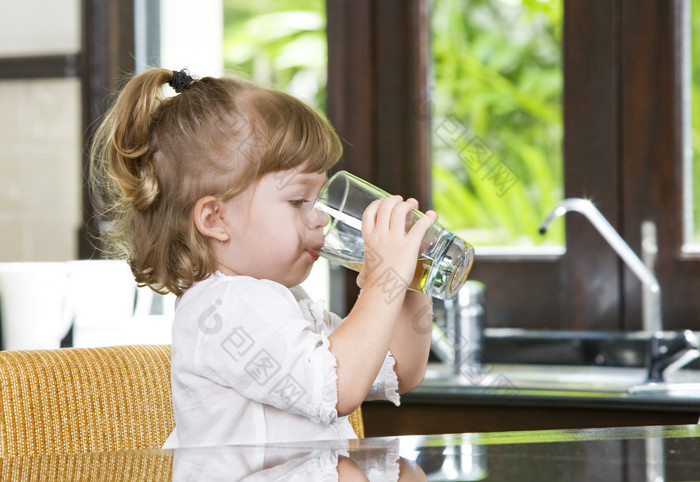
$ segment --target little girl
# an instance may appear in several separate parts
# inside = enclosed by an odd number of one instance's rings
[[[192,78],[184,71],[150,69],[129,80],[97,132],[92,151],[91,185],[111,221],[107,242],[128,259],[136,281],[160,293],[171,292],[177,295],[172,344],[172,391],[176,426],[165,447],[355,438],[347,418],[364,400],[380,398],[399,404],[399,394],[414,388],[423,379],[430,345],[430,332],[424,319],[432,303],[427,295],[403,290],[400,296],[387,297],[381,279],[391,269],[397,279],[412,280],[421,238],[437,217],[431,210],[406,233],[405,219],[418,202],[395,196],[372,203],[363,214],[362,231],[366,250],[373,250],[357,280],[363,291],[345,320],[325,311],[322,302],[312,302],[299,286],[307,277],[323,243],[321,227],[308,212],[330,169],[341,156],[341,142],[324,116],[290,95],[234,78]],[[166,99],[160,94],[167,83],[179,94]]]

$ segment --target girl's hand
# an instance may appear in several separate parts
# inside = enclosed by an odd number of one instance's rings
[[[427,211],[425,216],[420,219],[407,231],[407,227],[412,219],[412,211],[418,207],[418,202],[413,198],[403,201],[400,196],[393,196],[372,202],[363,213],[362,224],[362,233],[365,246],[365,264],[357,279],[358,287],[384,286],[384,289],[395,289],[400,286],[405,290],[411,282],[414,276],[422,238],[426,232],[435,221],[437,217],[434,211]]]

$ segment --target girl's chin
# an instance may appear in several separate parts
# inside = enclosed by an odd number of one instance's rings
[[[283,280],[279,280],[278,282],[289,288],[297,286],[303,283],[309,276],[311,272],[313,265],[311,262],[306,270],[302,273],[297,276],[292,276],[288,277]]]

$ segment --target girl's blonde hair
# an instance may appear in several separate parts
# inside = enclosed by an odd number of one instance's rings
[[[137,282],[160,293],[171,292],[179,296],[195,282],[204,279],[214,270],[213,257],[205,239],[196,229],[192,211],[198,199],[211,195],[223,201],[237,195],[265,174],[297,168],[305,172],[325,172],[337,162],[342,152],[341,144],[335,132],[323,115],[292,96],[279,91],[260,87],[239,78],[204,78],[190,82],[179,95],[167,98],[162,95],[163,85],[172,81],[175,72],[163,69],[150,69],[133,77],[122,90],[97,131],[91,149],[90,187],[101,219],[110,221],[100,235],[108,252],[112,257],[127,258]]]

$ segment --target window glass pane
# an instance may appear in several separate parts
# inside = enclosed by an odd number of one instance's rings
[[[685,48],[686,83],[684,93],[690,104],[685,113],[687,122],[685,128],[686,137],[684,141],[686,146],[684,182],[686,188],[684,192],[685,200],[685,236],[684,251],[700,251],[700,191],[698,187],[700,183],[700,9],[696,4],[694,9],[692,1],[685,2],[689,33],[686,38],[687,44]],[[683,103],[687,106],[688,102]]]
[[[563,222],[554,223],[544,238],[538,234],[538,227],[563,194],[562,135],[562,55],[561,51],[563,0],[433,0],[431,13],[432,77],[429,81],[429,96],[432,113],[432,182],[433,202],[442,222],[457,231],[476,246],[517,247],[526,251],[542,245],[562,246],[564,242]]]
[[[225,67],[227,71],[241,74],[259,84],[282,89],[320,108],[325,108],[325,90],[327,74],[327,58],[325,0],[268,0],[252,2],[245,0],[224,0],[224,51]]]
[[[160,65],[165,68],[176,70],[186,67],[194,76],[221,76],[223,68],[222,51],[222,0],[210,0],[199,2],[193,2],[189,0],[168,0],[160,2],[157,11],[160,17],[159,26],[160,30],[159,47]],[[155,48],[147,44],[153,40],[149,36],[154,34],[148,27],[142,31],[139,27],[138,14],[153,15],[152,2],[148,0],[141,0],[136,4],[137,8],[136,30],[142,35],[137,35],[137,52],[143,55],[152,55]],[[139,46],[139,41],[145,42],[143,54]],[[152,65],[149,57],[147,65]]]

